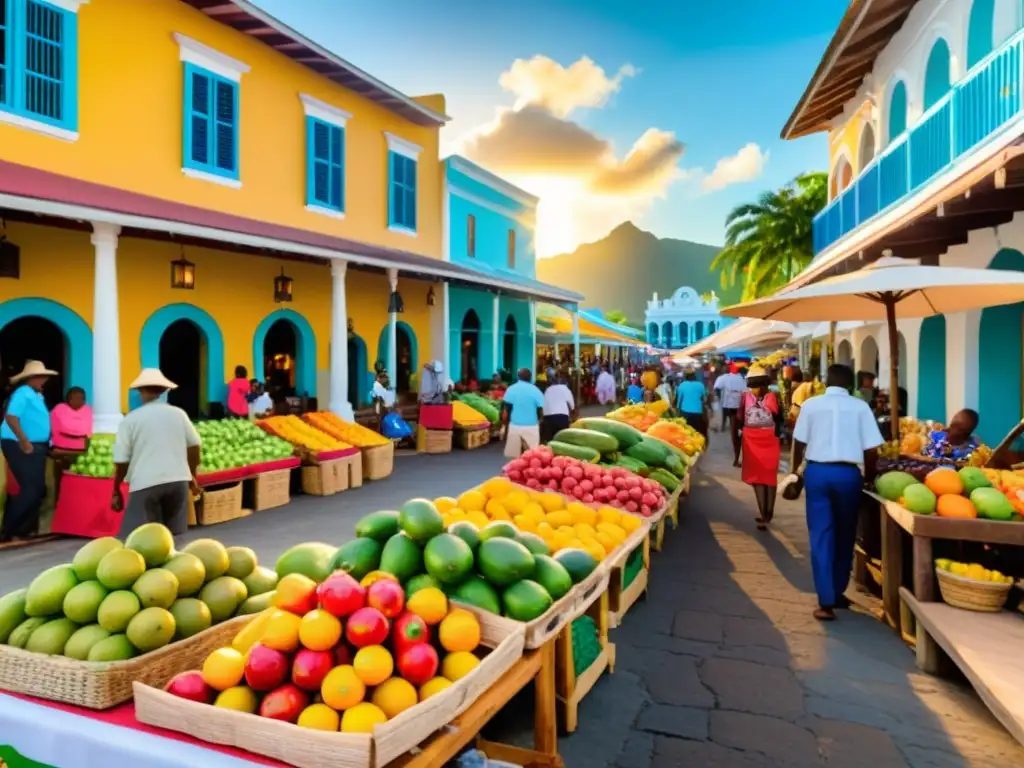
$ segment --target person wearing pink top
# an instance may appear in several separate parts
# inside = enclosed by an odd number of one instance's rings
[[[227,408],[228,416],[239,418],[248,418],[249,410],[248,396],[250,392],[250,384],[247,369],[243,366],[236,366],[235,371],[235,377],[228,385]]]
[[[53,448],[65,451],[82,452],[86,450],[87,439],[91,436],[93,427],[93,416],[91,408],[85,403],[86,395],[84,389],[76,386],[69,389],[65,401],[54,407],[50,414],[51,424],[51,443]]]

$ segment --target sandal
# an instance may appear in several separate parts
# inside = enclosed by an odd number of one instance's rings
[[[833,609],[829,608],[818,608],[813,613],[814,618],[819,621],[832,621],[836,619],[836,617]]]
[[[767,531],[767,522],[760,517],[756,519],[756,526],[759,531]]]

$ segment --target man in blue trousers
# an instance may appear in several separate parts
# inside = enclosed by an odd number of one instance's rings
[[[828,368],[825,395],[807,400],[802,407],[794,429],[793,468],[797,471],[806,457],[806,467],[803,474],[813,576],[820,607],[813,614],[820,621],[835,620],[835,608],[847,608],[851,603],[844,595],[851,573],[863,483],[874,481],[878,448],[884,441],[872,411],[867,403],[851,395],[855,376],[848,366],[836,364]]]

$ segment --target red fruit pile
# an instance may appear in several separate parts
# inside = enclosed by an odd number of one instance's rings
[[[584,503],[593,503],[611,506],[646,517],[651,515],[665,504],[667,493],[659,483],[639,476],[622,467],[604,467],[564,456],[555,456],[549,448],[542,446],[528,451],[505,466],[504,473],[510,480],[536,490],[551,490],[573,497]]]

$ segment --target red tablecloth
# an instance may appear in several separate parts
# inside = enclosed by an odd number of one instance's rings
[[[118,535],[124,514],[113,511],[110,506],[113,489],[113,478],[95,478],[65,472],[61,482],[60,494],[56,504],[52,525],[51,533],[93,538]],[[126,506],[128,501],[128,485],[123,483],[122,492]]]
[[[360,453],[360,449],[356,447],[349,447],[349,448],[327,451],[318,452],[315,457],[318,462],[328,461],[348,457]]]
[[[206,473],[197,476],[197,482],[202,486],[207,486],[235,482],[254,477],[260,474],[267,472],[298,467],[302,461],[297,457],[288,457],[288,458],[255,464],[242,467]]]
[[[429,429],[446,430],[453,430],[453,408],[451,404],[446,405],[421,405],[419,410],[418,423],[425,428]]]

